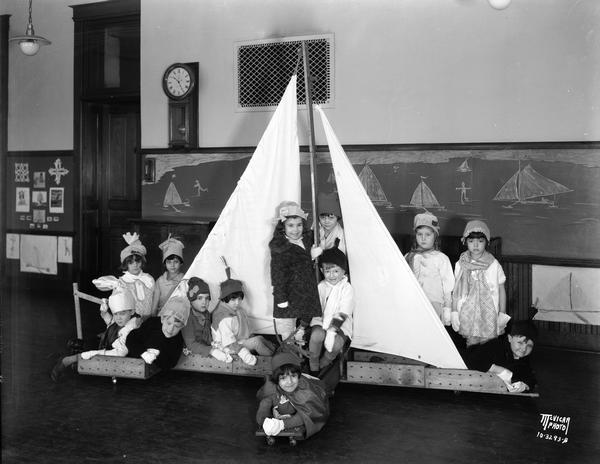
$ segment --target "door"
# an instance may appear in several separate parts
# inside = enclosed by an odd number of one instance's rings
[[[82,140],[81,193],[82,219],[81,275],[80,281],[85,289],[94,277],[107,274],[118,275],[120,262],[119,254],[126,244],[121,235],[131,229],[131,220],[140,217],[141,211],[140,191],[141,187],[140,177],[141,167],[140,157],[136,154],[140,138],[140,120],[139,103],[121,103],[112,104],[94,103],[84,103],[82,111]]]

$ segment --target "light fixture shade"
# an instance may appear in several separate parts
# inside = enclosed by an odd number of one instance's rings
[[[35,35],[32,20],[32,1],[29,0],[29,14],[28,23],[26,28],[25,35],[10,38],[9,41],[18,41],[22,53],[28,56],[33,56],[38,52],[41,45],[48,45],[52,43],[43,37]]]
[[[510,4],[512,0],[488,0],[489,4],[495,9],[500,10],[507,8]]]

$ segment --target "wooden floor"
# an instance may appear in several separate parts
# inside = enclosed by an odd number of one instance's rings
[[[200,463],[204,462],[359,463],[596,463],[600,454],[600,355],[538,347],[534,363],[541,385],[539,398],[518,398],[506,396],[346,384],[340,384],[333,399],[331,417],[325,428],[314,437],[291,448],[284,439],[270,447],[254,433],[255,394],[262,382],[256,378],[182,372],[160,374],[146,381],[121,380],[114,386],[108,378],[71,375],[56,385],[49,378],[48,373],[58,353],[65,350],[67,339],[75,335],[73,301],[66,285],[63,293],[4,291],[0,302],[2,310],[2,463]],[[544,439],[541,413],[570,418],[566,444]],[[84,308],[83,329],[92,336],[103,328],[96,313]],[[566,434],[554,432],[562,441]]]

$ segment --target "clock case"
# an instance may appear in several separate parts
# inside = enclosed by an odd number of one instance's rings
[[[169,148],[198,148],[198,142],[198,62],[191,63],[177,63],[168,67],[163,76],[163,89],[168,98],[168,113],[169,143]],[[182,98],[174,98],[167,93],[166,86],[166,79],[170,70],[178,65],[187,68],[192,78],[192,87],[188,94]]]

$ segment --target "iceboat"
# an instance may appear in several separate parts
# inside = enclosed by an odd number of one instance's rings
[[[340,363],[342,382],[495,393],[508,393],[503,383],[496,375],[467,370],[463,360],[374,206],[360,179],[346,155],[322,109],[316,106],[326,135],[342,211],[347,245],[347,254],[355,293],[354,334],[350,349]],[[274,335],[272,312],[273,304],[268,243],[272,235],[277,204],[286,199],[300,203],[300,165],[297,125],[296,76],[293,76],[247,167],[202,247],[171,297],[185,296],[188,279],[195,275],[210,284],[213,310],[218,301],[219,283],[227,278],[221,256],[225,258],[231,269],[231,277],[243,281],[245,296],[243,302],[254,333]],[[237,360],[228,364],[206,356],[183,354],[175,370],[259,376],[270,373],[270,358],[259,356],[256,366],[248,366]],[[78,367],[80,373],[118,377],[123,374],[118,369],[119,360],[98,356],[86,361],[80,360]],[[132,373],[132,361],[140,365],[131,377],[147,378],[155,372],[140,359],[121,358],[123,365]]]

